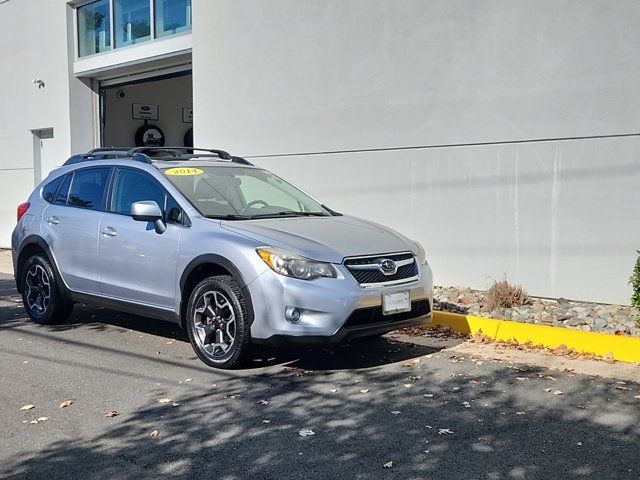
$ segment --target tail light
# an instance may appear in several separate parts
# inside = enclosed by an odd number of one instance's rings
[[[26,213],[30,206],[30,202],[26,202],[21,204],[17,207],[17,220],[18,222],[25,213]]]

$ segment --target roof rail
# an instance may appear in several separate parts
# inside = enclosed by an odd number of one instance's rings
[[[148,147],[136,147],[128,150],[128,154],[139,153],[168,153],[173,156],[178,157],[185,154],[190,154],[194,151],[203,151],[215,154],[220,158],[226,160],[231,160],[232,158],[228,152],[222,150],[187,147],[175,147],[171,146],[165,147],[155,147],[152,146]],[[184,153],[178,153],[180,152],[186,152]]]
[[[253,164],[241,157],[230,155],[227,151],[216,149],[209,149],[193,147],[185,147],[168,146],[164,147],[136,147],[128,150],[128,154],[140,153],[152,156],[155,154],[165,153],[177,159],[182,160],[192,155],[195,156],[193,152],[207,152],[215,155],[220,159],[251,166],[253,166]],[[162,159],[170,162],[170,159],[164,158]]]
[[[172,161],[173,160],[186,160],[190,158],[208,156],[194,154],[194,151],[199,152],[207,152],[214,155],[220,159],[251,166],[254,164],[241,157],[231,155],[227,152],[222,150],[186,147],[170,147],[102,147],[93,149],[85,154],[72,155],[63,165],[69,165],[87,161],[110,159],[127,158],[144,163],[150,163],[154,160]]]
[[[139,161],[145,163],[151,163],[150,159],[144,155],[139,155],[137,154],[133,156],[129,155],[126,150],[106,149],[96,149],[84,154],[79,154],[71,156],[63,165],[64,166],[75,164],[88,161],[111,159],[127,158],[131,157],[132,160]]]

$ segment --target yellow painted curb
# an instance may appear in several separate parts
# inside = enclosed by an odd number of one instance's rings
[[[574,330],[535,324],[530,324],[445,312],[434,311],[433,320],[428,328],[441,327],[448,327],[459,333],[474,335],[479,332],[494,340],[506,341],[515,340],[519,343],[530,342],[534,345],[540,345],[550,348],[555,348],[563,345],[580,353],[589,353],[604,357],[609,356],[617,360],[625,362],[640,362],[640,338]]]

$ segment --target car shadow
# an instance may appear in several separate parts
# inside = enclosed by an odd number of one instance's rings
[[[251,357],[246,364],[242,366],[241,370],[256,370],[277,365],[283,365],[293,369],[318,371],[372,368],[387,364],[405,361],[437,351],[436,349],[394,339],[387,336],[374,336],[331,345],[305,345],[270,347],[264,346],[254,346]],[[131,330],[180,342],[189,343],[188,336],[177,324],[103,308],[77,304],[71,316],[64,323],[38,327],[50,334],[80,329],[103,332],[125,330]],[[21,299],[15,288],[14,279],[0,279],[0,299],[4,304],[0,314],[0,328],[13,328],[27,325],[31,323],[24,310]]]

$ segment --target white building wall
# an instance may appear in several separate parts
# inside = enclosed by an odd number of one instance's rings
[[[194,0],[193,48],[195,143],[218,146],[246,156],[294,181],[336,209],[382,222],[422,242],[428,250],[437,283],[481,287],[505,275],[537,295],[626,303],[631,293],[627,283],[640,240],[640,219],[636,193],[640,178],[639,140],[640,86],[640,3],[633,1],[494,1],[326,0],[321,2],[300,0]]]
[[[11,0],[0,5],[0,58],[2,62],[2,72],[0,76],[0,143],[3,153],[0,157],[0,199],[0,247],[10,247],[10,235],[15,224],[16,206],[25,201],[34,186],[34,144],[32,130],[54,128],[54,137],[50,142],[52,158],[59,158],[59,165],[64,162],[72,150],[90,148],[93,144],[93,129],[92,92],[88,87],[74,77],[71,72],[68,37],[71,33],[66,24],[71,20],[71,10],[65,0]],[[41,90],[32,82],[36,77],[46,84]],[[42,174],[46,175],[52,166],[44,164]],[[70,127],[72,119],[75,125],[83,125],[72,132]]]

